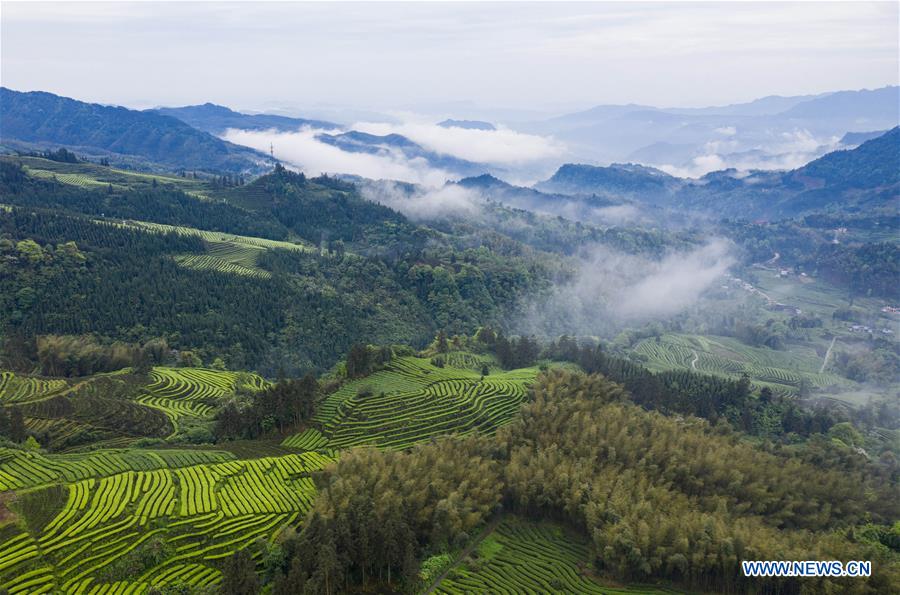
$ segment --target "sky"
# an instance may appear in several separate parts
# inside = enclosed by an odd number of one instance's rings
[[[45,90],[83,100],[140,108],[213,102],[248,111],[297,110],[326,106],[385,111],[460,112],[471,107],[504,109],[511,117],[564,112],[599,104],[638,103],[667,107],[721,105],[773,94],[794,95],[895,85],[898,78],[898,3],[564,3],[204,3],[27,3],[2,1],[0,11],[0,84],[18,90]]]

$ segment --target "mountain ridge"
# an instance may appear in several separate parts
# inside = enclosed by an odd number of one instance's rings
[[[227,142],[208,133],[194,128],[174,117],[152,112],[144,112],[119,106],[109,106],[86,102],[41,91],[21,92],[2,87],[0,91],[0,113],[2,120],[0,139],[31,143],[90,148],[113,155],[136,157],[174,169],[195,169],[213,172],[257,172],[267,159],[265,155],[254,150]]]

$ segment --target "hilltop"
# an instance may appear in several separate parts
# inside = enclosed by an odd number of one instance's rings
[[[258,130],[266,130],[273,129],[286,132],[292,132],[304,127],[328,130],[340,128],[338,124],[319,120],[307,119],[267,114],[247,114],[235,111],[229,108],[211,103],[199,105],[178,107],[159,107],[149,111],[176,118],[195,128],[208,132],[215,135],[220,135],[229,129]]]
[[[88,103],[44,92],[20,92],[0,87],[0,117],[3,123],[0,143],[27,148],[55,148],[63,146],[85,153],[131,164],[136,161],[147,166],[158,164],[171,170],[192,169],[214,172],[258,172],[267,159],[265,155],[248,148],[226,142],[208,133],[196,129],[175,118],[153,112],[143,112],[120,107]]]

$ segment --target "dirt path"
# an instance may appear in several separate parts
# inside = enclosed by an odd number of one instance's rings
[[[819,371],[820,374],[823,373],[827,364],[836,340],[836,335],[832,340],[828,349],[825,354],[824,359]]]
[[[453,561],[432,583],[421,595],[431,595],[443,579],[476,547],[489,535],[494,531],[503,518],[502,516],[498,516],[487,525],[477,538],[473,540],[455,557]]]
[[[699,354],[695,351],[693,351],[694,358],[691,362],[691,366],[692,370],[696,370],[696,364],[699,359]]]

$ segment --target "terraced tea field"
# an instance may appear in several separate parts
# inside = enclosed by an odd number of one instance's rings
[[[207,252],[201,255],[193,254],[181,255],[174,257],[181,266],[201,270],[211,270],[229,274],[242,275],[266,280],[272,276],[269,272],[257,267],[258,256],[267,249],[280,249],[296,251],[315,251],[316,248],[308,245],[248,236],[242,236],[193,228],[137,221],[127,221],[123,225],[164,233],[172,232],[188,235],[196,235],[202,238],[206,244]]]
[[[207,242],[212,243],[223,243],[239,247],[246,246],[262,249],[277,249],[307,251],[314,251],[318,249],[307,245],[284,241],[274,240],[250,236],[244,236],[215,231],[202,230],[195,228],[140,221],[130,221],[122,222],[123,225],[165,233],[173,232],[188,235],[197,235]]]
[[[207,199],[209,191],[207,182],[203,180],[164,174],[145,173],[114,168],[86,162],[72,163],[55,161],[36,157],[16,157],[15,161],[23,164],[28,174],[35,177],[47,179],[55,177],[58,182],[89,188],[107,187],[111,184],[114,189],[138,188],[152,186],[153,184],[174,186],[187,193],[202,199]]]
[[[257,278],[262,279],[268,279],[272,275],[267,271],[253,267],[247,267],[230,261],[226,259],[220,258],[207,254],[201,255],[184,255],[176,256],[175,259],[178,264],[185,267],[200,270],[208,270]]]
[[[151,382],[145,388],[147,392],[137,398],[137,402],[163,412],[169,419],[173,426],[177,429],[179,420],[186,417],[204,418],[209,416],[220,400],[241,388],[254,391],[262,390],[269,385],[267,381],[256,374],[194,368],[179,368],[155,367],[150,374]]]
[[[88,188],[105,188],[109,186],[109,182],[104,182],[92,177],[83,174],[75,173],[59,173],[44,169],[36,169],[28,168],[27,173],[34,177],[44,179],[51,179],[59,182],[65,184]],[[114,185],[114,189],[122,190],[127,187],[120,185]]]
[[[453,433],[465,434],[477,431],[489,433],[512,419],[525,397],[527,388],[537,374],[536,367],[489,375],[485,377],[470,369],[434,366],[426,358],[402,357],[394,360],[388,367],[365,378],[348,383],[322,401],[313,420],[315,428],[286,439],[282,445],[303,449],[341,449],[364,444],[388,448],[402,449],[440,434]]]
[[[267,387],[269,382],[255,374],[197,368],[179,368],[157,367],[147,377],[133,374],[130,369],[83,378],[67,379],[35,377],[0,371],[0,404],[17,406],[22,412],[28,429],[38,434],[42,447],[57,451],[66,451],[81,444],[99,442],[108,447],[127,446],[140,437],[164,437],[177,433],[184,420],[210,420],[221,400],[240,390],[257,391]]]
[[[642,340],[635,348],[635,352],[645,357],[647,367],[657,371],[683,369],[736,378],[745,373],[759,386],[768,386],[780,394],[795,394],[803,381],[813,387],[823,388],[834,385],[845,386],[850,382],[830,372],[818,373],[823,360],[812,349],[794,346],[789,349],[776,351],[771,349],[750,347],[732,338],[715,336],[664,334],[658,341],[654,338]]]
[[[10,448],[0,448],[0,491],[24,489],[64,482],[68,482],[112,475],[130,470],[143,471],[164,468],[174,468],[203,463],[223,462],[233,460],[235,456],[224,451],[202,450],[178,450],[174,449],[156,450],[132,449],[110,450],[97,450],[82,454],[45,454]]]
[[[12,593],[146,593],[151,585],[170,584],[200,586],[215,583],[221,578],[216,562],[259,540],[272,541],[284,528],[296,525],[311,506],[316,491],[309,474],[332,460],[314,452],[245,461],[228,460],[232,455],[210,451],[127,451],[121,453],[95,453],[76,460],[36,456],[9,455],[1,466],[6,489],[23,487],[23,481],[65,482],[59,498],[34,488],[18,493],[23,505],[14,508],[26,522],[0,527],[0,587]],[[148,557],[140,555],[148,548],[163,548],[169,553],[161,563],[147,563]],[[25,503],[34,498],[40,505],[29,506]],[[263,552],[251,547],[255,559]]]
[[[0,404],[22,403],[56,394],[68,388],[69,384],[66,380],[60,379],[18,375],[9,371],[2,371],[0,375]]]
[[[664,589],[631,587],[619,588],[603,586],[590,575],[589,550],[581,538],[565,533],[562,528],[554,524],[529,522],[513,517],[507,517],[446,575],[433,589],[434,593],[454,595],[487,593],[498,594],[512,593],[547,594],[551,593],[612,595],[621,593],[659,595],[677,593]]]

